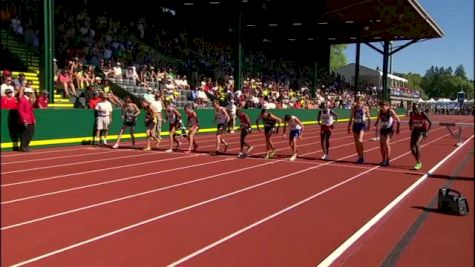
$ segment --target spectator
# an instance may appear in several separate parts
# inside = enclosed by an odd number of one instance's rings
[[[13,80],[13,83],[16,91],[18,91],[20,88],[21,87],[25,86],[26,82],[25,75],[24,73],[20,73],[17,78]]]
[[[1,91],[1,95],[2,97],[6,95],[5,93],[7,89],[9,89],[13,92],[15,92],[16,91],[13,85],[12,84],[12,78],[11,76],[7,76],[4,83],[0,86]],[[4,74],[5,76],[5,73]]]
[[[1,96],[0,108],[3,109],[17,109],[18,102],[16,97],[15,96],[14,97],[13,90],[9,88],[5,90],[5,96]]]
[[[96,138],[101,143],[105,145],[107,145],[107,138],[109,127],[112,122],[112,113],[113,111],[111,103],[108,100],[108,96],[102,93],[100,96],[101,101],[100,102],[96,104],[95,109],[97,112]]]
[[[45,90],[43,90],[41,96],[38,97],[35,102],[34,107],[35,108],[41,109],[45,109],[48,107],[49,99],[49,92]]]
[[[24,90],[24,95],[20,99],[18,105],[19,122],[21,126],[20,137],[20,151],[25,152],[30,152],[31,150],[29,146],[34,134],[36,121],[35,116],[33,110],[33,106],[30,101],[30,99],[34,93],[34,91],[28,88]]]

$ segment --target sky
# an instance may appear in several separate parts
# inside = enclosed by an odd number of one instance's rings
[[[468,78],[474,80],[474,0],[419,0],[421,5],[439,26],[445,35],[441,38],[433,39],[413,44],[393,55],[393,72],[406,73],[410,72],[424,75],[426,71],[432,65],[436,66],[451,67],[455,70],[456,66],[462,64],[465,68]],[[362,44],[361,49],[360,64],[373,69],[378,66],[382,69],[383,56],[366,45]],[[356,46],[349,44],[345,52],[348,63],[354,63]],[[396,42],[395,46],[405,43],[406,42]],[[382,46],[378,43],[372,43],[380,47],[382,50]]]

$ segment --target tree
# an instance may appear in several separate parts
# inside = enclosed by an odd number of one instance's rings
[[[411,89],[414,89],[419,91],[421,90],[421,86],[422,78],[423,78],[420,74],[414,73],[406,73],[408,74],[400,73],[394,73],[394,75],[404,78],[408,80],[408,84],[407,87]]]
[[[463,65],[458,65],[460,66],[457,66],[455,70],[454,75],[461,78],[465,80],[467,80],[467,78],[465,70]]]
[[[426,71],[426,73],[422,79],[420,83],[421,87],[428,96],[436,98],[443,97],[453,99],[455,99],[458,92],[462,89],[467,93],[468,98],[473,97],[473,93],[474,87],[473,82],[468,80],[465,75],[465,71],[462,65],[459,65],[452,75],[451,68],[446,69],[443,67],[432,67]]]
[[[330,70],[333,71],[337,69],[346,65],[347,65],[347,60],[346,56],[344,52],[347,46],[348,45],[342,44],[338,45],[333,45],[331,46],[330,57]]]

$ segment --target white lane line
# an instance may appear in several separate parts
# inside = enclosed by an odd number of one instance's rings
[[[448,155],[421,177],[414,183],[404,191],[390,203],[358,230],[351,236],[329,255],[322,261],[317,265],[318,267],[329,266],[336,260],[348,249],[360,238],[393,209],[397,205],[408,195],[429,177],[433,173],[439,168],[472,139],[473,135],[463,143],[463,144],[459,146]]]
[[[130,155],[118,157],[110,158],[100,159],[85,161],[80,161],[72,163],[60,164],[56,165],[52,165],[40,167],[26,169],[22,169],[11,171],[4,172],[0,173],[3,175],[7,174],[24,172],[41,170],[43,169],[47,169],[57,167],[61,167],[77,165],[88,163],[106,161],[114,160],[117,159],[130,158],[149,155],[153,155],[159,153],[161,154],[165,152],[159,151],[152,151],[146,152],[135,150],[131,150],[134,151],[138,152],[141,154],[134,155]],[[207,146],[203,146],[202,148],[207,147],[212,147],[215,145],[211,145]],[[309,139],[312,138],[318,138],[316,137],[309,137]],[[229,143],[232,144],[238,144],[238,142],[234,143]]]
[[[328,162],[323,164],[307,168],[300,171],[294,172],[290,174],[285,175],[257,184],[231,192],[227,194],[223,195],[210,199],[185,207],[174,211],[151,218],[147,220],[112,231],[96,237],[85,240],[81,242],[77,243],[71,245],[27,260],[13,265],[14,266],[21,266],[64,252],[96,241],[131,229],[136,228],[145,224],[156,221],[160,219],[192,209],[222,199],[268,184],[305,172],[327,165],[334,163],[332,162]],[[355,153],[348,156],[338,159],[341,160],[352,157],[356,155]],[[405,138],[393,143],[397,143],[408,139],[410,138]],[[379,148],[378,146],[373,148],[366,150],[371,151]]]
[[[75,191],[87,188],[95,187],[113,183],[121,182],[130,180],[134,180],[140,178],[153,175],[159,174],[191,168],[196,167],[203,166],[216,163],[221,161],[212,161],[208,162],[190,165],[154,172],[137,175],[113,180],[110,180],[98,183],[90,184],[78,187],[71,188],[57,191],[25,197],[7,201],[2,202],[1,205],[4,205],[18,202],[48,196],[54,195],[67,192]],[[227,158],[224,160],[232,160],[231,158]]]
[[[1,228],[1,230],[6,230],[12,228],[17,227],[28,224],[68,214],[87,209],[105,205],[127,199],[148,194],[173,188],[180,186],[194,183],[214,178],[223,175],[227,175],[232,173],[259,167],[284,161],[286,160],[282,159],[280,160],[270,161],[266,161],[265,163],[232,171],[224,172],[220,174],[213,175],[206,177],[182,183],[159,188],[144,192],[135,194],[133,195],[94,204],[88,206],[66,211],[42,217],[28,221],[23,222]],[[348,146],[348,144],[343,144],[345,145],[335,146],[334,149],[341,147]],[[307,155],[315,153],[320,151],[310,152],[302,155]],[[320,163],[313,163],[314,166],[322,164]],[[225,161],[221,160],[219,161],[215,161],[215,162]],[[235,157],[231,158],[226,159],[234,159]]]
[[[96,152],[92,153],[90,152],[78,154],[61,156],[51,157],[42,158],[36,159],[27,160],[23,160],[11,162],[2,163],[1,165],[3,166],[12,164],[16,164],[32,162],[49,160],[56,159],[70,158],[77,157],[85,156],[98,155],[111,153],[115,153],[121,151],[119,150],[108,150],[110,151],[99,150],[102,152]]]
[[[131,229],[136,228],[145,224],[153,222],[194,208],[229,197],[254,188],[283,179],[288,177],[297,175],[304,172],[314,169],[322,165],[320,165],[307,168],[293,173],[278,177],[274,179],[261,183],[222,195],[214,198],[210,199],[176,210],[149,219],[138,223],[121,228],[111,232],[88,239],[83,241],[42,255],[13,265],[11,267],[22,266],[54,255],[55,255],[93,242]]]
[[[258,221],[228,235],[192,253],[168,265],[168,267],[173,267],[178,265],[221,244],[241,234],[266,222],[278,216],[304,204],[322,195],[356,179],[357,178],[373,171],[381,167],[380,166],[376,166],[372,168],[353,176],[343,181],[302,200],[276,212]],[[437,141],[449,135],[445,135],[423,145],[424,146]],[[395,158],[392,160],[396,160],[407,155],[412,152],[407,152]]]
[[[6,187],[19,185],[31,183],[44,181],[66,177],[75,176],[90,173],[94,173],[100,171],[112,170],[117,169],[128,167],[137,166],[157,162],[166,161],[164,160],[151,160],[153,161],[148,161],[137,163],[117,166],[104,168],[100,168],[81,172],[71,173],[36,179],[17,182],[6,184],[1,185],[0,187]],[[192,156],[182,156],[169,159],[165,160],[171,160],[187,158]],[[314,142],[302,145],[300,146],[302,147],[319,143],[319,141]],[[335,138],[332,140],[338,140],[348,138],[346,135],[345,137]],[[274,142],[274,144],[286,143],[289,141],[280,141],[278,142]],[[173,155],[180,154],[178,155],[183,155],[183,153],[170,153]],[[195,156],[202,156],[205,154],[192,154]],[[229,149],[229,151],[237,150],[240,148],[232,148],[234,149]],[[264,144],[259,145],[253,145],[256,147],[264,146]],[[278,151],[286,148],[279,148]],[[207,147],[209,146],[204,146]],[[234,157],[236,156],[231,156]]]
[[[67,177],[76,176],[91,173],[97,173],[98,172],[111,170],[130,167],[143,165],[148,164],[156,163],[175,160],[201,156],[200,154],[192,154],[194,155],[190,155],[170,158],[160,159],[131,164],[122,165],[113,167],[93,169],[88,171],[79,172],[66,174],[36,179],[30,180],[1,185],[1,187],[7,187],[38,182],[45,181],[62,178]]]
[[[178,187],[195,183],[207,180],[221,176],[239,172],[260,167],[267,165],[274,164],[278,161],[273,161],[262,164],[258,164],[256,165],[216,174],[193,180],[185,182],[158,188],[152,190],[146,191],[131,195],[102,202],[93,204],[70,210],[46,216],[8,226],[2,227],[0,230],[7,230],[13,228],[19,227],[25,225],[34,223],[61,216],[85,210],[102,206],[113,203],[146,195]],[[227,161],[232,159],[224,159],[215,162]]]
[[[62,167],[69,166],[78,165],[97,162],[107,161],[126,158],[130,158],[144,156],[151,155],[164,154],[164,152],[150,151],[146,153],[145,153],[141,151],[136,151],[140,153],[141,154],[123,156],[111,158],[95,159],[94,160],[82,161],[71,163],[62,164],[45,166],[44,167],[40,167],[25,169],[21,169],[13,171],[2,172],[1,174],[3,175],[7,174],[24,172],[35,171],[44,169],[48,169],[58,167]]]
[[[39,154],[43,154],[59,152],[65,152],[73,150],[84,149],[88,149],[91,147],[85,147],[69,146],[69,148],[67,149],[61,149],[53,150],[49,149],[46,151],[38,151],[36,150],[27,154],[23,153],[14,153],[14,155],[12,151],[12,154],[8,153],[9,154],[2,154],[0,158],[6,158],[19,157],[21,156],[26,157]]]

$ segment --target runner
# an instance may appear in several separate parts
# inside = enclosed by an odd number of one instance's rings
[[[395,120],[396,124],[397,122],[396,134],[399,134],[400,126],[400,122],[399,118],[394,110],[390,108],[390,103],[386,101],[380,103],[380,109],[375,125],[376,129],[381,120],[380,131],[380,144],[382,156],[383,159],[379,166],[388,167],[389,165],[389,160],[391,152],[390,142],[392,137],[394,133],[393,125]]]
[[[165,100],[164,102],[166,109],[166,119],[169,123],[169,134],[170,140],[169,149],[164,152],[173,152],[173,143],[176,143],[175,151],[176,149],[177,151],[181,144],[177,139],[176,136],[176,131],[180,129],[180,124],[181,116],[180,112],[176,109],[175,105],[170,102],[169,100]]]
[[[249,145],[245,140],[247,135],[251,133],[252,131],[251,122],[249,116],[240,109],[237,110],[237,115],[239,119],[241,124],[240,129],[241,127],[240,146],[240,153],[238,154],[238,158],[243,158],[245,157],[253,150],[253,146]],[[247,149],[246,153],[243,152],[244,148],[246,145]]]
[[[334,129],[334,124],[337,120],[338,116],[334,111],[328,108],[327,103],[323,102],[320,107],[317,119],[317,123],[321,126],[321,130],[320,134],[321,138],[321,144],[323,153],[322,160],[329,160],[329,154],[330,142],[329,142],[332,132],[333,127]]]
[[[410,145],[411,147],[411,151],[416,160],[416,164],[413,169],[418,170],[422,168],[422,164],[420,160],[421,153],[420,150],[420,145],[422,141],[428,134],[430,130],[432,123],[428,115],[424,111],[420,110],[418,104],[413,103],[412,107],[412,111],[410,115],[409,125],[411,132],[412,130],[411,137]]]
[[[362,97],[357,99],[356,105],[352,108],[352,110],[348,126],[348,134],[352,129],[356,148],[359,157],[356,163],[360,164],[364,163],[364,154],[363,139],[365,130],[369,130],[370,126],[370,115],[369,108],[365,104]]]
[[[224,146],[224,150],[223,153],[227,152],[228,147],[228,143],[222,138],[222,136],[226,131],[228,123],[230,119],[230,118],[225,108],[220,106],[218,98],[213,101],[213,106],[215,110],[215,117],[213,123],[217,122],[216,144],[216,154],[220,154],[220,146],[221,142]]]
[[[266,109],[262,109],[261,113],[257,119],[256,122],[257,129],[260,133],[259,122],[261,120],[262,120],[264,125],[264,129],[266,145],[266,154],[265,159],[269,159],[273,157],[276,153],[276,150],[272,143],[271,138],[271,137],[274,132],[278,134],[280,126],[280,123],[283,121],[278,117],[276,116],[271,113]],[[277,130],[276,127],[276,123],[277,125]]]
[[[147,101],[149,100],[142,99],[142,105],[144,108],[146,112],[145,118],[145,122],[147,138],[147,144],[146,148],[142,149],[145,151],[150,151],[151,149],[150,145],[152,140],[156,140],[156,147],[157,149],[161,141],[157,138],[156,133],[156,126],[158,122],[158,111],[155,106],[151,105],[151,103]]]
[[[185,114],[186,112],[188,118],[186,127],[188,130],[187,138],[189,142],[189,149],[184,153],[189,153],[196,150],[198,146],[198,145],[194,139],[194,136],[199,129],[199,121],[197,115],[195,111],[193,111],[192,106],[188,103],[185,107]]]
[[[283,135],[285,139],[286,124],[288,124],[290,129],[288,130],[290,131],[289,136],[289,141],[291,148],[292,152],[292,156],[289,159],[289,161],[294,161],[297,157],[297,138],[302,140],[303,129],[304,127],[302,123],[296,116],[286,115],[284,119],[283,134]]]
[[[118,135],[117,141],[116,142],[112,148],[116,150],[119,146],[120,141],[123,134],[128,127],[130,130],[131,139],[132,143],[132,147],[135,148],[134,128],[136,124],[136,120],[140,113],[140,109],[138,108],[136,104],[133,103],[130,97],[131,96],[127,96],[122,107],[122,114],[123,124],[121,129]]]

